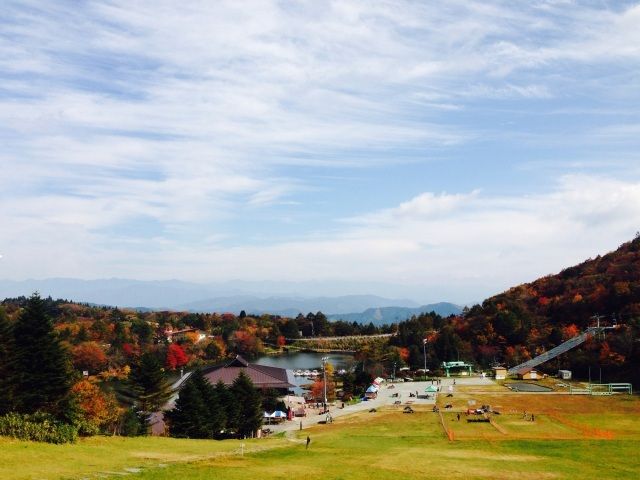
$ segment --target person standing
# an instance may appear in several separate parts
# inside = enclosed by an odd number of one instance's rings
[[[307,435],[306,442],[306,448],[307,450],[311,441],[310,437],[308,436]]]

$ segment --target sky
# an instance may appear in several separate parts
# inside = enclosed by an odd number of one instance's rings
[[[234,280],[329,284],[348,293],[395,293],[421,301],[475,301],[606,252],[633,238],[640,224],[640,3],[621,1],[334,1],[58,1],[4,0],[0,13],[0,279],[65,277],[84,278],[178,279],[205,283]],[[303,293],[321,294],[320,289],[302,287]]]

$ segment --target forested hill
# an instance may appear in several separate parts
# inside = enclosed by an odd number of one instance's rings
[[[342,320],[348,322],[356,322],[360,324],[365,324],[372,323],[379,326],[386,324],[398,323],[407,319],[415,315],[432,312],[444,317],[461,314],[462,310],[458,305],[446,302],[440,302],[440,303],[424,305],[420,307],[413,308],[392,306],[388,307],[370,308],[360,313],[353,313],[328,315],[329,320]]]
[[[609,333],[604,341],[593,341],[562,359],[575,367],[599,366],[614,367],[621,372],[640,369],[640,251],[640,236],[636,237],[633,241],[623,244],[615,251],[566,269],[555,275],[546,276],[531,283],[520,285],[486,300],[468,311],[457,329],[463,339],[476,338],[476,356],[488,358],[502,356],[502,360],[512,365],[558,344],[594,323],[594,315],[601,315],[604,323],[611,324],[617,321],[619,328],[613,333]]]

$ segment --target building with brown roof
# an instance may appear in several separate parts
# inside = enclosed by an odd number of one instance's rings
[[[290,388],[295,388],[294,384],[290,383],[287,370],[281,368],[252,364],[248,362],[238,354],[234,359],[224,365],[211,368],[203,371],[205,377],[213,385],[221,381],[228,386],[232,385],[234,381],[241,372],[244,372],[250,379],[256,388],[261,389],[277,389],[281,394],[286,394]]]
[[[530,367],[526,367],[517,371],[516,374],[518,379],[527,380],[538,380],[539,378],[538,373],[534,368]]]

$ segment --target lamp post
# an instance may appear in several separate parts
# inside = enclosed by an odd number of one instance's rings
[[[323,406],[325,411],[327,410],[327,393],[326,372],[326,364],[328,360],[328,357],[323,357],[322,360],[323,370],[324,398],[324,402]]]
[[[424,374],[426,378],[427,366],[426,368],[427,363],[426,356],[426,350],[427,338],[423,339],[423,346],[424,364]]]
[[[396,363],[397,362],[393,362],[393,380],[395,381],[396,364]]]

